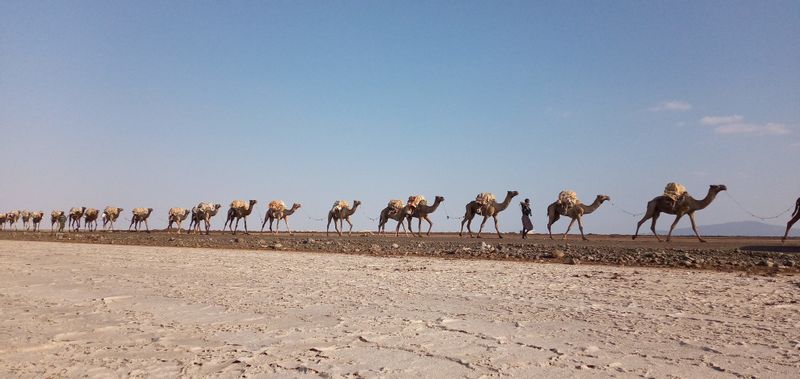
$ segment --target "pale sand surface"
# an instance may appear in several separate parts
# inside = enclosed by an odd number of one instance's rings
[[[420,258],[382,258],[352,255],[244,251],[0,241],[0,377],[122,376],[309,377],[475,377],[512,375],[522,377],[798,377],[800,366],[800,276],[750,276],[739,273]]]

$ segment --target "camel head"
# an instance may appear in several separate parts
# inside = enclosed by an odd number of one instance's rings
[[[609,201],[611,200],[609,196],[600,194],[602,195],[597,195],[596,199],[601,203],[606,202],[604,201]]]
[[[252,208],[257,202],[257,200],[249,200],[250,208]]]
[[[152,213],[153,209],[154,208],[147,208],[148,212],[147,214],[148,216]]]
[[[520,193],[517,191],[507,191],[507,199],[510,199],[518,195]]]
[[[214,207],[215,211],[221,208],[223,206],[220,204],[214,204]]]
[[[184,219],[189,215],[190,211],[191,210],[185,209],[184,208],[183,217]]]
[[[301,204],[299,203],[293,203],[292,207],[290,208],[293,210],[295,210],[301,208]]]
[[[710,185],[709,191],[714,191],[712,192],[716,193],[727,190],[727,187],[724,185],[720,184],[718,185]]]
[[[362,203],[358,200],[354,200],[353,203],[353,208],[354,208],[360,205]]]
[[[445,200],[443,196],[436,196],[435,198],[435,202],[443,202]]]

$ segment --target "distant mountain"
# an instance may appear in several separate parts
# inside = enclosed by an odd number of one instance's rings
[[[785,224],[781,225],[776,225],[753,221],[739,221],[719,224],[707,225],[698,225],[698,230],[701,236],[777,236],[782,237],[785,231]],[[674,231],[673,235],[695,235],[690,226],[678,228]],[[800,236],[800,222],[793,227],[788,236],[796,237]],[[666,233],[666,231],[662,231],[659,233]]]

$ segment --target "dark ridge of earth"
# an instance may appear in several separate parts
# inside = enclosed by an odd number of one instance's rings
[[[707,237],[708,243],[701,243],[693,237],[673,237],[672,243],[658,243],[653,236],[641,236],[635,241],[624,235],[589,235],[589,241],[582,241],[579,236],[570,236],[567,241],[551,240],[545,235],[532,235],[523,241],[518,234],[505,234],[503,239],[498,239],[496,234],[485,234],[483,239],[460,237],[452,233],[435,233],[426,237],[379,235],[367,231],[341,237],[318,232],[297,232],[293,235],[263,233],[237,234],[213,232],[209,235],[168,233],[163,231],[143,232],[77,232],[65,233],[9,231],[0,231],[0,240],[22,240],[52,242],[228,249],[300,251],[307,252],[355,254],[393,257],[402,256],[422,256],[452,259],[480,259],[575,264],[591,264],[644,267],[661,267],[726,271],[738,271],[762,274],[800,273],[800,241],[791,238],[783,245],[778,238],[760,237]]]

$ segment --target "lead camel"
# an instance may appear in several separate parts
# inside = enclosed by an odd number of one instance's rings
[[[672,214],[677,215],[670,228],[666,241],[669,242],[673,231],[679,220],[685,215],[689,216],[694,233],[701,242],[707,242],[700,237],[697,230],[694,215],[696,211],[704,209],[713,202],[718,193],[727,189],[726,185],[710,185],[708,192],[705,198],[701,200],[694,199],[690,195],[684,194],[679,200],[674,200],[665,195],[659,196],[648,202],[646,212],[642,219],[638,222],[636,232],[631,238],[635,240],[638,235],[639,229],[645,221],[652,218],[651,230],[659,242],[662,241],[655,230],[656,221],[661,213]]]

